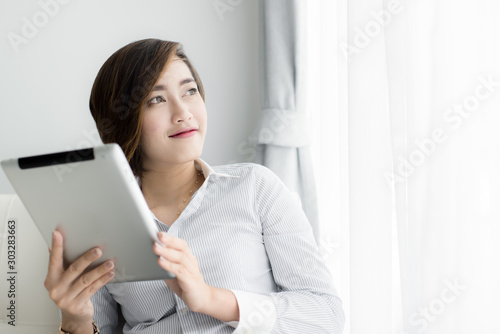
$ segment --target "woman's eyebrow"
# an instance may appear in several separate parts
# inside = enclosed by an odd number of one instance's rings
[[[181,86],[191,82],[192,82],[196,81],[192,78],[187,78],[180,81],[179,86]],[[153,91],[166,91],[167,89],[165,85],[158,85],[153,88]]]
[[[166,86],[162,85],[157,85],[159,86],[155,86],[153,89],[153,91],[166,91]]]
[[[191,82],[192,82],[196,81],[192,78],[185,78],[187,79],[183,79],[180,83],[179,86],[181,86]]]

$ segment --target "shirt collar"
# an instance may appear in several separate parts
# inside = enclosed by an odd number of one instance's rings
[[[196,159],[195,160],[195,166],[198,171],[202,172],[206,180],[211,175],[225,177],[238,177],[240,176],[231,175],[226,173],[218,172],[213,168],[206,162],[200,158]],[[136,176],[136,180],[138,183],[140,187],[141,185],[141,180],[140,178]]]
[[[240,176],[232,175],[231,175],[227,173],[218,172],[207,163],[203,160],[200,158],[196,159],[195,160],[195,167],[198,171],[203,173],[205,180],[208,180],[209,177],[213,177],[212,178],[215,176],[224,177],[237,178]],[[154,213],[150,210],[152,216],[157,222],[161,223],[161,221],[156,217]],[[135,177],[138,183],[140,187],[141,185],[141,181],[139,177]],[[167,225],[164,224],[159,226],[161,226],[166,227],[166,231],[167,231],[171,228]]]
[[[211,175],[225,177],[237,177],[239,176],[231,175],[226,173],[220,172],[218,172],[207,163],[203,160],[199,158],[195,160],[195,166],[197,170],[202,172],[206,180]]]

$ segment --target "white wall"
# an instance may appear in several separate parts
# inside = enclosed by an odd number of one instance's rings
[[[248,160],[252,156],[244,149],[257,123],[259,105],[258,96],[258,1],[254,0],[120,0],[23,0],[23,1],[0,1],[0,100],[0,159],[39,154],[86,147],[100,143],[88,106],[89,95],[93,81],[100,67],[113,52],[132,41],[151,37],[181,42],[200,75],[205,87],[209,126],[203,158],[213,165]],[[2,170],[0,174],[0,193],[14,193]],[[39,23],[38,32],[28,29],[26,21]],[[17,45],[10,41],[13,37],[12,33],[26,40]],[[228,7],[214,7],[218,3]]]

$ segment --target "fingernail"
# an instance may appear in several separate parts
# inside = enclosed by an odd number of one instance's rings
[[[160,261],[164,263],[166,263],[167,262],[165,258],[161,256],[160,257]]]
[[[105,268],[107,269],[111,269],[113,266],[114,265],[113,262],[109,261],[105,264]]]
[[[99,248],[95,248],[93,252],[93,253],[95,256],[99,256],[103,253],[102,252]]]
[[[112,278],[114,276],[114,272],[110,272],[106,274],[108,275],[107,276],[110,278]]]

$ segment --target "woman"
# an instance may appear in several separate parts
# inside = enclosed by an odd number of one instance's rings
[[[63,239],[61,234],[54,232],[49,268],[45,284],[51,298],[62,311],[61,332],[74,334],[101,333],[113,333],[116,328],[123,326],[123,333],[341,333],[344,321],[342,308],[332,283],[332,279],[318,252],[308,221],[294,198],[274,174],[264,167],[253,164],[237,164],[212,168],[200,158],[207,128],[203,86],[199,77],[178,43],[149,39],[129,44],[116,52],[106,61],[95,80],[90,99],[90,108],[103,142],[116,142],[122,147],[160,230],[159,238],[165,246],[153,245],[160,267],[177,275],[173,280],[120,283],[108,283],[114,275],[112,262],[107,262],[83,275],[84,269],[102,255],[99,248],[91,249],[64,271],[62,264]]]

